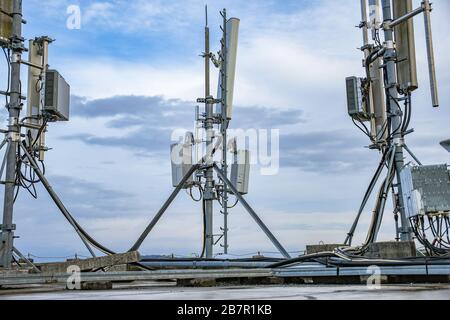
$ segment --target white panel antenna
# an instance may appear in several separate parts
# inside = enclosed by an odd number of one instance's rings
[[[232,119],[233,103],[234,93],[234,89],[236,70],[237,54],[239,33],[240,19],[236,18],[232,18],[227,21],[226,43],[227,53],[226,57],[227,65],[227,82],[226,86],[227,90],[226,103],[226,111],[227,117],[230,121]],[[222,79],[220,75],[219,77],[218,99],[222,99],[222,92],[221,88],[222,84]]]

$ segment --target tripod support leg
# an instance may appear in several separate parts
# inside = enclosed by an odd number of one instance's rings
[[[197,165],[193,165],[186,175],[183,178],[179,184],[174,190],[167,200],[150,223],[142,234],[137,241],[129,251],[137,251],[150,233],[159,221],[174,200],[182,189],[185,184],[189,179],[199,168],[199,164],[195,164]]]
[[[214,168],[218,175],[224,182],[232,191],[239,201],[244,207],[252,217],[267,236],[274,245],[285,258],[290,259],[291,257],[281,244],[252,208],[237,190],[216,164],[214,164]]]

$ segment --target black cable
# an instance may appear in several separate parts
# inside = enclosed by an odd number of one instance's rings
[[[375,32],[375,40],[376,44],[380,47],[382,47],[382,45],[380,35],[379,29],[376,29]]]
[[[34,149],[33,148],[39,140],[41,136],[47,125],[48,121],[46,118],[43,122],[43,123],[39,130],[36,138],[30,147],[30,149]]]
[[[192,185],[189,189],[189,194],[193,201],[198,202],[200,202],[202,200],[203,196],[203,189],[201,185],[196,185],[199,190],[199,197],[198,199],[194,197],[192,191],[193,187]]]
[[[68,211],[64,206],[63,206],[65,210],[58,206],[58,207],[63,215],[66,219],[72,226],[76,230],[78,230],[80,237],[86,241],[94,247],[105,254],[111,255],[116,253],[102,245],[89,235],[78,223]],[[26,143],[22,142],[22,146],[26,149],[27,149]],[[31,164],[34,166],[32,162]],[[39,168],[35,169],[38,170]],[[28,160],[31,161],[31,159]],[[37,167],[37,162],[36,165]]]
[[[360,247],[355,249],[355,255],[363,255],[368,249],[370,244],[374,242],[377,232],[382,222],[385,206],[386,201],[382,207],[383,200],[388,196],[383,192],[386,188],[386,184],[391,185],[395,176],[395,171],[392,169],[390,177],[386,177],[382,184],[381,184],[372,218],[367,235],[365,243]],[[392,156],[391,153],[395,150],[390,149],[386,153],[386,155],[381,163],[383,163],[383,161],[388,155]]]
[[[332,252],[323,252],[325,253],[320,253],[301,256],[296,258],[286,260],[272,264],[266,267],[271,269],[289,266],[290,265],[303,262],[307,262],[314,261],[320,258],[325,258],[338,257],[336,253]]]
[[[388,152],[384,151],[378,167],[369,184],[368,188],[367,188],[359,209],[357,216],[354,221],[354,223],[352,227],[352,230],[348,233],[348,237],[346,241],[346,244],[351,244],[351,240],[352,240],[354,235],[354,231],[353,228],[357,229],[356,228],[362,213],[363,212],[372,193],[374,187],[378,180],[381,173],[383,169],[387,153]]]
[[[284,261],[286,259],[280,258],[265,257],[261,258],[250,258],[228,259],[206,258],[192,258],[188,257],[176,258],[167,258],[163,257],[159,258],[147,258],[143,257],[140,261],[144,263],[147,262],[158,262],[162,263],[167,262],[272,262],[272,263]]]
[[[370,135],[370,133],[367,127],[358,119],[359,122],[362,123],[365,129],[364,129],[357,124],[355,118],[352,117],[352,121],[356,127],[368,137],[371,139],[373,138]]]
[[[412,115],[412,101],[411,94],[409,91],[406,95],[405,93],[405,101],[404,105],[405,111],[403,122],[401,129],[402,135],[406,135],[405,134],[409,127],[411,121]]]
[[[427,217],[429,228],[425,228],[425,220],[423,216],[418,217],[414,217],[410,218],[411,224],[413,231],[416,236],[417,240],[424,246],[427,252],[430,256],[435,255],[437,256],[448,255],[450,251],[447,243],[440,241],[440,237],[438,229],[435,225],[438,221],[439,217],[437,217],[435,222],[431,216]],[[432,243],[427,238],[426,230],[429,229],[434,238]],[[440,246],[437,246],[438,242]],[[421,229],[421,231],[418,230]]]
[[[239,200],[236,196],[235,203],[231,206],[227,206],[227,209],[232,209],[236,207],[239,202]],[[223,208],[223,200],[220,200],[220,198],[224,199],[223,193],[223,191],[220,196],[219,198],[218,196],[218,201],[221,207],[222,206]]]
[[[390,98],[389,101],[394,101],[394,102],[398,109],[401,116],[402,121],[400,121],[399,125],[390,135],[390,139],[392,139],[394,135],[401,131],[402,128],[404,124],[404,118],[402,115],[403,112],[399,103],[398,104],[398,100],[392,96],[389,92],[389,90],[387,90],[388,96]]]
[[[450,245],[450,220],[449,216],[445,216],[444,218],[446,226],[446,233],[447,237],[447,241]]]
[[[232,209],[236,207],[239,202],[239,200],[236,196],[235,203],[231,206],[227,207],[227,209]]]

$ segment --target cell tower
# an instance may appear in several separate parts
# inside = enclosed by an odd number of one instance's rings
[[[196,120],[198,127],[204,130],[206,134],[204,139],[193,133],[187,133],[185,141],[171,146],[172,164],[172,179],[175,190],[147,227],[144,232],[131,250],[138,250],[146,238],[156,225],[181,190],[187,189],[194,201],[201,201],[204,221],[204,243],[201,257],[208,258],[214,258],[214,247],[222,240],[223,254],[228,254],[229,247],[228,234],[228,221],[229,209],[233,207],[239,202],[252,217],[278,250],[285,258],[289,258],[289,254],[244,198],[243,195],[248,194],[248,182],[250,166],[250,154],[248,150],[237,150],[235,143],[231,143],[234,160],[229,173],[227,131],[232,118],[234,87],[239,28],[240,20],[236,18],[228,19],[225,8],[221,13],[223,21],[221,28],[222,33],[221,48],[217,56],[210,51],[210,30],[208,24],[208,17],[206,8],[205,45],[205,50],[202,56],[205,62],[205,97],[197,100],[198,104],[204,104],[204,110],[197,106],[196,111]],[[218,201],[223,217],[222,233],[216,236],[213,231],[213,204]],[[215,99],[211,93],[210,77],[211,61],[215,67],[220,68],[219,77],[218,95]],[[206,154],[197,162],[193,162],[193,151],[201,145],[205,146]],[[199,200],[192,197],[194,187],[199,189],[200,195]],[[236,197],[236,203],[229,207],[229,195]],[[221,152],[221,162],[216,162],[213,156]]]
[[[22,25],[26,23],[22,14],[22,0],[0,0],[0,45],[7,60],[8,72],[8,81],[6,91],[0,91],[1,95],[5,96],[8,113],[8,128],[0,131],[5,134],[5,138],[0,145],[0,149],[7,148],[0,169],[0,179],[5,188],[3,215],[3,222],[1,226],[0,261],[0,266],[7,269],[11,268],[12,262],[17,262],[18,258],[24,261],[36,271],[40,271],[14,246],[16,226],[13,222],[14,205],[21,189],[27,190],[33,198],[37,198],[37,192],[36,185],[41,182],[61,212],[77,233],[91,254],[96,257],[92,247],[106,254],[114,253],[95,241],[76,221],[69,212],[45,176],[45,153],[49,150],[45,142],[45,136],[50,123],[69,120],[70,98],[70,87],[58,71],[48,68],[49,45],[54,41],[46,36],[36,38],[29,41],[29,48],[24,47],[25,40],[22,36]],[[21,79],[21,65],[28,66],[28,88],[26,97],[23,91]],[[21,118],[21,114],[26,99],[27,103],[26,115]],[[28,52],[28,61],[22,59],[23,52]]]
[[[351,77],[346,79],[348,107],[348,111],[354,123],[371,141],[371,148],[379,151],[383,156],[365,195],[359,211],[345,242],[346,245],[351,245],[356,228],[369,199],[382,175],[383,169],[387,167],[387,173],[381,184],[366,241],[363,246],[357,249],[355,253],[364,253],[370,244],[376,242],[383,217],[389,193],[393,196],[397,241],[410,241],[415,238],[424,245],[428,254],[437,255],[448,253],[450,248],[449,234],[450,230],[449,214],[450,210],[450,177],[447,165],[438,165],[424,166],[407,146],[406,137],[414,132],[410,125],[413,109],[413,92],[419,88],[416,65],[415,36],[413,18],[423,13],[426,39],[432,106],[439,107],[431,24],[431,14],[432,8],[429,0],[423,0],[419,8],[414,9],[412,0],[361,0],[362,21],[359,27],[363,30],[363,43],[365,78]],[[405,151],[411,158],[411,162],[405,163]],[[448,143],[442,142],[443,147],[448,148]]]

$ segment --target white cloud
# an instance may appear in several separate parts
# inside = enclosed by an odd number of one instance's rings
[[[178,61],[171,65],[160,66],[144,63],[136,63],[105,58],[100,59],[80,60],[61,60],[56,63],[66,76],[71,85],[74,94],[91,98],[103,98],[118,95],[145,95],[152,96],[161,95],[168,98],[178,98],[189,101],[196,100],[196,92],[201,96],[203,78],[201,74],[201,61],[193,63],[180,64]]]

